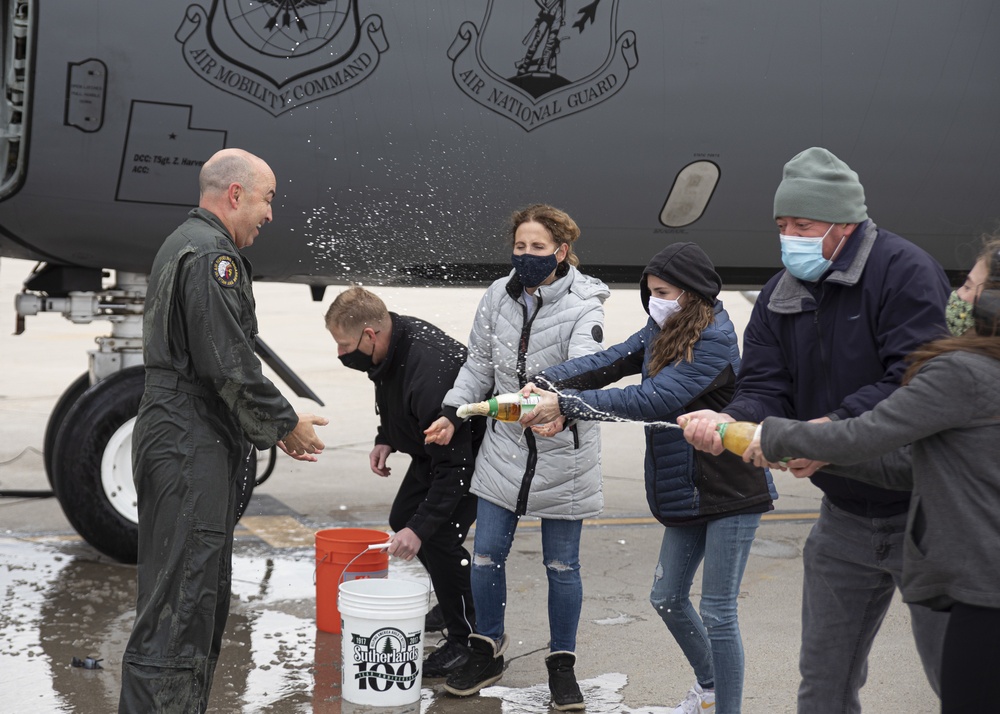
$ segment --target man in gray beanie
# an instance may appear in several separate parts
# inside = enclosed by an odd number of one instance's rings
[[[691,445],[715,454],[723,451],[716,424],[736,420],[760,422],[768,415],[815,421],[835,420],[862,414],[897,389],[906,365],[904,358],[920,345],[947,334],[944,312],[950,289],[941,265],[914,244],[875,225],[868,215],[863,186],[849,166],[825,148],[810,147],[786,163],[773,203],[784,267],[760,292],[744,334],[744,354],[733,400],[722,413],[703,410],[678,418]],[[798,708],[799,714],[861,713],[859,691],[866,679],[868,653],[902,576],[903,536],[911,494],[864,485],[838,474],[850,469],[804,459],[794,459],[786,465],[797,477],[809,477],[825,493],[820,513],[803,550],[804,571]],[[938,692],[940,661],[947,616],[916,604],[909,607],[916,644],[930,685]]]

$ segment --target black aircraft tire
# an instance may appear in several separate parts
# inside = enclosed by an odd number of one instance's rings
[[[140,366],[122,370],[90,387],[69,410],[59,431],[52,460],[54,490],[66,517],[81,536],[97,550],[123,563],[135,563],[137,559],[138,526],[119,512],[110,502],[104,490],[101,471],[104,452],[110,440],[120,427],[136,416],[144,388],[144,368]]]
[[[53,486],[53,474],[52,463],[55,446],[59,430],[68,412],[77,401],[90,386],[89,373],[85,372],[73,382],[69,386],[62,394],[51,412],[45,431],[43,445],[43,463],[50,487]]]
[[[136,563],[138,549],[138,524],[118,511],[107,497],[102,478],[102,462],[107,446],[120,427],[136,416],[144,389],[144,367],[138,366],[120,371],[85,390],[66,411],[52,450],[52,481],[53,489],[66,517],[81,536],[100,552],[124,563]],[[247,463],[246,487],[241,496],[238,513],[241,518],[251,499],[255,480],[257,459],[255,454]]]

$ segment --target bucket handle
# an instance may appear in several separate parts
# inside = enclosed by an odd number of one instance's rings
[[[386,549],[391,545],[392,541],[391,540],[383,543],[371,544],[364,550],[360,552],[352,558],[342,572],[338,582],[338,586],[344,582],[344,577],[355,560],[369,551]],[[427,605],[430,606],[431,596],[431,590],[428,586],[427,593]]]
[[[371,544],[352,558],[344,568],[338,581],[338,587],[343,581],[344,575],[348,570],[357,558],[372,550],[387,549],[392,541],[387,541],[383,543]],[[314,566],[313,579],[313,584],[316,585],[317,579],[317,568]],[[323,557],[319,560],[319,564],[323,563],[330,554],[326,552]]]
[[[391,545],[392,541],[391,540],[383,543],[378,543],[369,545],[353,557],[344,568],[338,580],[338,586],[344,582],[344,578],[356,559],[370,551],[375,550],[382,550],[386,549]]]

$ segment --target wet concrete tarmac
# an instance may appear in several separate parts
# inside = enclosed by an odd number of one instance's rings
[[[305,287],[261,284],[256,290],[262,336],[326,402],[325,408],[295,397],[295,408],[327,415],[333,421],[322,435],[328,447],[318,464],[301,464],[280,456],[274,475],[259,489],[237,531],[232,609],[209,709],[219,713],[335,714],[365,710],[341,700],[340,636],[322,632],[315,625],[314,534],[319,529],[354,526],[382,528],[406,461],[399,455],[391,456],[392,478],[376,478],[367,467],[376,422],[370,381],[338,365],[331,339],[322,329],[322,315],[338,289],[331,289],[322,304],[308,302]],[[67,712],[102,714],[116,710],[122,654],[134,615],[134,567],[111,562],[77,537],[54,498],[0,500],[0,713]],[[625,423],[602,426],[605,509],[602,518],[585,524],[581,549],[585,596],[579,634],[577,671],[591,712],[662,714],[679,702],[693,681],[692,670],[647,601],[662,531],[649,517],[642,486],[642,428]],[[739,612],[747,660],[744,713],[769,714],[795,712],[802,548],[820,499],[812,484],[776,474],[779,501],[759,529],[742,587]],[[47,489],[42,453],[46,420],[58,396],[86,367],[86,352],[107,324],[73,325],[55,314],[30,318],[27,333],[16,338],[0,329],[0,489]],[[443,692],[440,680],[423,680],[419,710],[433,714],[468,712],[531,714],[549,712],[544,661],[548,640],[545,580],[537,522],[527,519],[520,526],[508,566],[507,629],[512,638],[504,679],[474,698],[456,700]],[[908,612],[896,598],[877,639],[862,700],[865,710],[930,714],[939,708],[922,674],[909,631]],[[482,289],[375,288],[392,310],[429,319],[464,342]],[[606,345],[622,340],[645,319],[635,289],[615,289],[606,306]],[[13,325],[12,298],[31,266],[24,261],[0,260],[0,325]],[[745,324],[750,308],[736,293],[723,293],[738,328]],[[420,566],[393,561],[389,577],[423,579]],[[72,666],[73,658],[99,660],[100,670]],[[426,634],[423,645],[429,650],[438,644],[438,634]]]
[[[0,667],[5,685],[0,711],[99,714],[116,710],[122,656],[134,613],[134,568],[110,561],[70,534],[0,537]],[[233,606],[211,700],[210,711],[338,714],[363,711],[400,712],[408,708],[363,707],[341,700],[341,635],[318,631],[315,620],[314,547],[275,547],[241,525],[235,550]],[[582,542],[585,599],[579,637],[577,671],[591,712],[639,712],[663,714],[683,696],[692,677],[683,657],[646,600],[661,530],[653,525],[587,525]],[[743,584],[740,605],[747,669],[744,712],[793,712],[796,683],[797,625],[801,579],[801,546],[810,525],[810,518],[787,520],[773,517],[761,526]],[[532,714],[550,711],[543,659],[547,652],[546,587],[536,523],[522,523],[509,564],[508,631],[512,637],[504,679],[475,698],[456,699],[441,691],[442,680],[423,680],[419,708],[424,713],[485,712]],[[864,704],[917,714],[938,708],[922,677],[909,634],[906,610],[896,601],[874,651]],[[389,577],[425,581],[421,566],[392,559]],[[428,652],[440,641],[438,633],[425,633],[424,645]],[[100,670],[73,666],[73,659],[98,661]]]

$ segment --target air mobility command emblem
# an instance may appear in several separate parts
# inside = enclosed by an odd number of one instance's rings
[[[212,265],[212,273],[216,281],[223,286],[228,288],[233,287],[237,284],[239,277],[238,263],[234,258],[228,255],[220,255],[214,261]]]
[[[358,85],[376,70],[381,54],[388,50],[381,17],[375,13],[361,18],[357,0],[213,0],[208,9],[196,3],[188,6],[174,38],[183,45],[183,55],[191,71],[216,88],[245,100],[276,116],[300,106],[333,96]]]

